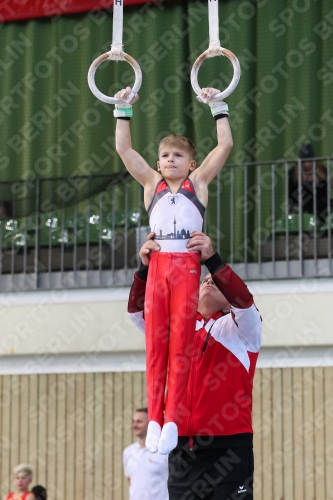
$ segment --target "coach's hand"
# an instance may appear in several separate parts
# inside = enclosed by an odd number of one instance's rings
[[[189,251],[200,251],[202,260],[204,261],[211,257],[214,253],[211,240],[207,235],[202,232],[194,232],[190,234],[190,239],[186,246]]]
[[[143,264],[147,266],[149,265],[149,257],[151,252],[161,251],[160,250],[160,245],[155,241],[154,240],[155,233],[153,232],[148,235],[146,244],[145,242],[139,251],[140,258]]]

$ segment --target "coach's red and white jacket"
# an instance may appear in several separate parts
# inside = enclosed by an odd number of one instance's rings
[[[198,442],[207,440],[207,436],[221,436],[221,442],[228,446],[248,446],[252,441],[252,390],[254,374],[262,336],[262,321],[251,294],[243,281],[234,273],[230,267],[222,262],[219,254],[215,254],[204,263],[210,272],[216,285],[231,304],[231,313],[216,312],[207,322],[198,312],[195,332],[186,398],[181,414],[182,422],[179,427],[179,436],[194,437]],[[144,301],[147,273],[144,265],[136,272],[129,299],[128,311],[133,322],[144,332]]]

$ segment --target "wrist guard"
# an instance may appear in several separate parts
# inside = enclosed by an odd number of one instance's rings
[[[229,111],[228,106],[225,102],[221,101],[217,101],[219,102],[208,102],[209,105],[211,109],[211,112],[215,120],[224,117],[228,117],[229,115]]]
[[[123,103],[124,104],[115,105],[115,108],[113,112],[115,118],[118,118],[130,120],[132,118],[133,114],[133,109],[131,104]]]

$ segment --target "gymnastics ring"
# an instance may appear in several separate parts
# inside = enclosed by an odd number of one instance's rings
[[[205,59],[213,57],[222,55],[227,57],[231,62],[234,68],[234,72],[232,80],[229,86],[223,91],[215,95],[212,101],[217,100],[221,100],[227,97],[234,91],[238,84],[240,79],[241,71],[240,64],[237,58],[230,50],[220,47],[216,49],[208,49],[204,52],[198,57],[193,65],[191,72],[191,82],[193,89],[198,96],[201,91],[201,89],[198,83],[198,72],[202,63]]]
[[[114,97],[108,96],[99,91],[95,83],[95,73],[97,69],[101,63],[107,60],[125,60],[131,65],[134,70],[135,74],[135,82],[132,89],[132,92],[129,97],[125,102],[130,102],[132,99],[138,92],[141,86],[142,80],[142,74],[141,69],[139,65],[136,60],[129,55],[122,51],[116,55],[112,53],[112,49],[111,51],[101,55],[97,58],[95,60],[91,65],[88,72],[88,84],[93,94],[100,100],[109,104],[120,104],[125,101]]]
[[[137,61],[123,51],[122,39],[123,31],[123,0],[115,0],[113,6],[113,28],[111,50],[108,52],[96,58],[94,62],[91,65],[88,72],[88,84],[93,94],[101,101],[111,104],[121,104],[124,102],[129,103],[138,92],[141,86],[142,80],[142,74],[141,69]],[[108,96],[99,91],[95,83],[95,73],[100,64],[107,60],[120,61],[126,61],[133,67],[135,74],[135,81],[132,92],[126,100],[122,100],[118,98]]]
[[[218,0],[208,0],[208,11],[209,33],[209,48],[197,58],[191,70],[191,83],[194,91],[199,96],[201,89],[198,83],[198,72],[202,63],[205,59],[217,56],[226,56],[232,63],[234,70],[233,78],[229,86],[224,91],[217,94],[214,97],[211,101],[219,100],[220,101],[230,95],[234,91],[238,84],[240,78],[241,70],[239,62],[236,56],[231,51],[220,46],[219,33],[219,23]]]

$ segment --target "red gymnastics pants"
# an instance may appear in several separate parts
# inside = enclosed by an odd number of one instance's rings
[[[200,254],[196,253],[158,252],[152,252],[150,258],[145,303],[147,392],[149,421],[153,420],[162,425],[168,422],[178,422],[181,407],[190,375],[191,354],[196,322],[201,268],[200,263]],[[165,390],[167,384],[167,397],[165,403]]]

